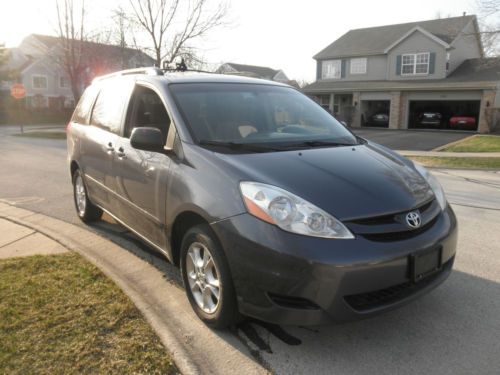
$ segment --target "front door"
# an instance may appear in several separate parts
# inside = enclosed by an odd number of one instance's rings
[[[114,160],[114,170],[116,174],[116,190],[120,197],[119,202],[119,218],[138,233],[158,246],[164,249],[166,245],[165,234],[165,207],[168,182],[168,173],[171,160],[166,154],[137,150],[131,146],[129,138],[133,129],[139,127],[155,127],[161,130],[165,145],[170,123],[170,119],[163,103],[158,94],[150,88],[138,85],[135,89],[127,113],[127,118],[122,136],[117,140],[116,156]]]

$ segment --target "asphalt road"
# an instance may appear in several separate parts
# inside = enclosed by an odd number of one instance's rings
[[[405,307],[370,320],[342,325],[312,328],[267,326],[256,322],[244,324],[235,334],[255,353],[255,359],[277,374],[363,374],[367,373],[444,374],[498,374],[500,364],[500,172],[435,170],[436,175],[442,183],[457,214],[460,228],[458,253],[454,272],[444,284],[429,294]],[[82,226],[73,211],[71,187],[66,164],[66,147],[64,141],[23,138],[10,136],[16,129],[0,127],[0,199]],[[110,238],[130,251],[144,246],[120,226],[103,222],[90,228]],[[167,279],[178,279],[178,272],[165,265]],[[157,257],[156,262],[166,262]]]

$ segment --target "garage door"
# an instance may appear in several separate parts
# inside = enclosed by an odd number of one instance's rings
[[[389,125],[390,100],[361,100],[361,112],[362,126],[369,127],[383,127],[387,128]]]
[[[480,104],[480,100],[461,100],[435,101],[415,100],[409,102],[409,110],[408,127],[412,129],[441,129],[464,130],[476,131],[478,125]]]

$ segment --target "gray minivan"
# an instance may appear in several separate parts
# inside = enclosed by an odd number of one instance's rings
[[[244,315],[279,324],[312,325],[348,321],[368,317],[400,306],[431,290],[447,278],[453,266],[457,239],[457,221],[438,181],[428,171],[384,147],[355,136],[312,100],[293,88],[275,82],[241,77],[187,72],[166,73],[156,67],[120,72],[97,79],[85,91],[68,126],[68,160],[74,188],[76,213],[85,222],[99,220],[104,210],[180,268],[188,298],[197,315],[208,325],[220,328],[233,324]]]

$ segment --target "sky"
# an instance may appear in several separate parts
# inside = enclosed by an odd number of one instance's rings
[[[267,66],[276,69],[282,69],[290,79],[304,80],[310,82],[314,81],[315,73],[315,63],[312,56],[351,29],[432,19],[439,17],[460,16],[464,12],[475,14],[475,0],[419,0],[414,2],[397,0],[380,1],[353,0],[349,1],[321,0],[227,0],[230,8],[228,16],[229,26],[213,31],[205,38],[196,42],[196,46],[206,61],[212,64],[227,62]],[[55,0],[0,0],[0,42],[4,42],[9,47],[16,47],[26,35],[33,33],[56,35],[56,23]],[[127,6],[129,0],[86,0],[89,5],[88,27],[99,28],[111,27],[110,11],[120,5]],[[209,0],[215,3],[219,0]]]

